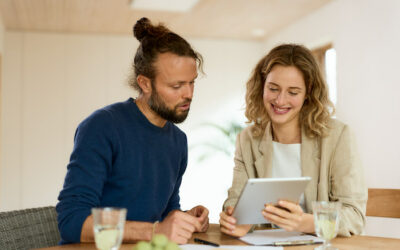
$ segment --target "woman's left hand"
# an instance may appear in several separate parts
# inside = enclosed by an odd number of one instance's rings
[[[301,207],[297,204],[291,202],[285,201],[279,201],[278,204],[281,208],[272,205],[266,204],[264,209],[261,214],[270,222],[288,231],[295,231],[309,233],[314,233],[315,229],[314,228],[314,219],[312,214],[304,213]],[[287,209],[288,211],[284,210]]]

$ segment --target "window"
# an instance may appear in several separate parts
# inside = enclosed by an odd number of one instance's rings
[[[329,91],[329,96],[334,105],[336,105],[337,100],[336,79],[336,51],[332,46],[331,44],[312,50],[312,53],[316,59],[319,65],[321,71],[327,83]]]

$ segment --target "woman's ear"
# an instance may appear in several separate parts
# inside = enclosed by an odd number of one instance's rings
[[[138,75],[137,78],[137,82],[139,86],[144,94],[147,94],[151,93],[152,89],[152,87],[151,80],[147,77],[142,75]]]

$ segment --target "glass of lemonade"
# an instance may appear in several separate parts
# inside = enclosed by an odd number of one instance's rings
[[[341,203],[339,202],[315,201],[312,203],[314,218],[315,230],[317,235],[325,240],[323,245],[314,249],[321,250],[337,250],[337,248],[333,247],[330,242],[331,239],[335,238],[338,232]]]
[[[124,228],[126,217],[127,210],[124,208],[116,208],[106,207],[104,208],[92,208],[93,222],[93,227],[95,239],[96,248],[100,250],[118,250],[120,246],[122,241]]]

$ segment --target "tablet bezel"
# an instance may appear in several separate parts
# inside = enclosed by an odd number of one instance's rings
[[[278,200],[287,200],[298,203],[302,193],[303,193],[307,185],[311,180],[311,177],[295,177],[293,178],[252,178],[248,179],[236,203],[233,215],[236,219],[238,224],[257,224],[268,223],[268,221],[263,217],[261,212],[264,208],[264,204],[268,203],[271,204],[277,204]],[[264,196],[264,199],[260,199],[260,196]]]

